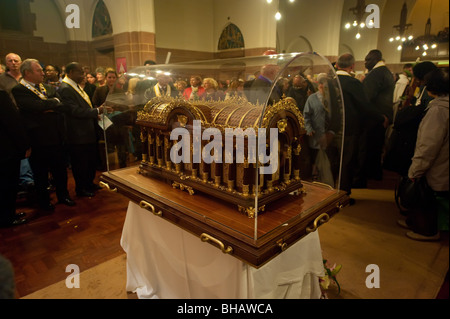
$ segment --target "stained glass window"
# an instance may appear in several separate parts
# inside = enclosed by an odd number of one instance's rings
[[[97,37],[112,34],[113,31],[112,26],[111,19],[107,8],[105,4],[102,0],[100,0],[97,5],[94,13],[92,29],[92,37]]]
[[[231,49],[244,48],[245,44],[243,36],[241,30],[234,24],[230,23],[223,31],[220,37],[219,41],[218,50],[226,50]]]

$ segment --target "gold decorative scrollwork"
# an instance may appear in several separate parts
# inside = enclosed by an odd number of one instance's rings
[[[177,182],[173,182],[172,185],[173,188],[178,188],[183,191],[186,190],[191,196],[195,195],[195,190],[191,187],[185,185]]]
[[[247,215],[248,218],[253,219],[254,219],[256,215],[256,211],[254,207],[245,207],[238,205],[238,208],[239,212],[244,214]],[[260,207],[259,206],[258,212],[264,212],[265,210],[265,205]]]
[[[280,133],[284,133],[285,132],[288,125],[288,123],[287,119],[283,119],[278,121],[277,126],[279,130]]]
[[[178,115],[177,117],[178,119],[179,124],[180,122],[181,127],[185,128],[188,122],[188,117],[183,115]]]

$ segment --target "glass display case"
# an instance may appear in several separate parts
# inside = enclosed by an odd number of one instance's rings
[[[315,53],[297,53],[141,67],[118,76],[117,82],[113,84],[104,104],[109,109],[99,122],[104,134],[104,162],[108,170],[101,176],[101,185],[112,191],[118,191],[154,214],[198,236],[202,241],[207,242],[255,267],[259,267],[326,222],[348,202],[348,197],[339,189],[344,130],[344,110],[340,85],[334,69],[327,59]]]

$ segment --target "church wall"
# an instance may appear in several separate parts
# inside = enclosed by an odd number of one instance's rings
[[[216,57],[220,58],[224,58],[240,56],[249,56],[260,55],[267,50],[276,48],[276,21],[274,18],[277,8],[275,2],[269,5],[265,1],[257,0],[248,0],[244,1],[236,0],[230,0],[228,1],[218,1],[214,2],[214,52],[216,52]],[[223,30],[230,22],[239,27],[243,35],[245,43],[245,47],[244,51],[240,50],[230,50],[218,52],[218,45],[220,36]]]
[[[317,0],[313,1],[297,1],[293,3],[286,1],[280,1],[280,11],[282,18],[279,23],[278,31],[279,37],[279,51],[288,53],[311,50],[329,58],[333,59],[337,54],[341,29],[341,20],[340,15],[335,13],[342,12],[344,0],[326,1],[328,0]]]
[[[155,0],[156,26],[156,41],[157,63],[165,63],[169,51],[171,55],[170,63],[194,60],[203,60],[217,58],[226,58],[259,55],[268,49],[276,49],[276,23],[273,17],[276,11],[276,5],[268,5],[260,0],[249,0],[243,1],[239,0],[219,1],[201,0],[193,2],[188,2],[180,0]],[[218,44],[220,36],[223,30],[230,23],[235,23],[243,33],[245,44],[245,49],[218,51]],[[200,23],[198,16],[202,17]]]
[[[155,0],[156,42],[157,48],[169,48],[175,50],[184,50],[210,53],[214,51],[213,23],[214,19],[213,12],[213,1],[207,0],[188,1],[174,0]]]
[[[96,0],[17,0],[24,4],[27,23],[24,32],[0,32],[0,59],[2,64],[6,53],[15,52],[26,58],[33,57],[48,63],[62,65],[74,60],[94,68],[98,65],[116,67],[116,58],[127,58],[128,68],[142,65],[145,60],[151,59],[163,64],[170,51],[172,63],[195,60],[258,55],[268,49],[276,49],[280,52],[304,51],[309,48],[333,60],[341,53],[352,51],[358,61],[357,67],[362,69],[364,57],[370,49],[378,48],[382,51],[389,65],[400,66],[400,51],[387,40],[395,31],[392,27],[399,23],[402,1],[370,0],[381,7],[381,29],[363,29],[361,39],[356,41],[354,30],[345,30],[344,24],[352,15],[348,9],[355,6],[356,0],[333,0],[297,1],[293,4],[282,0],[269,4],[262,0],[232,0],[222,1],[200,0],[191,1],[177,0],[104,0],[110,14],[113,27],[113,34],[92,39],[92,23]],[[415,21],[410,32],[416,36],[423,34],[429,9],[429,0],[405,0],[408,6],[408,23]],[[234,23],[243,32],[245,48],[241,49],[218,51],[218,43],[222,30],[230,23]],[[436,33],[448,24],[448,1],[434,0],[432,15],[432,33]],[[81,29],[69,29],[65,27],[67,4],[78,4],[81,11]],[[279,8],[284,17],[277,23],[273,16]]]
[[[30,3],[31,11],[35,14],[36,18],[36,31],[34,31],[34,36],[38,37],[42,37],[44,42],[51,43],[66,44],[67,42],[66,29],[65,22],[59,13],[58,9],[55,4],[53,0],[33,0],[35,1]]]

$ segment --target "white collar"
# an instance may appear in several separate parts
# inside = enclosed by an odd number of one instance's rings
[[[373,69],[380,67],[385,66],[385,65],[384,61],[379,61],[374,67]]]
[[[336,71],[337,76],[338,75],[351,76],[347,71],[341,70],[337,70],[339,71]]]

